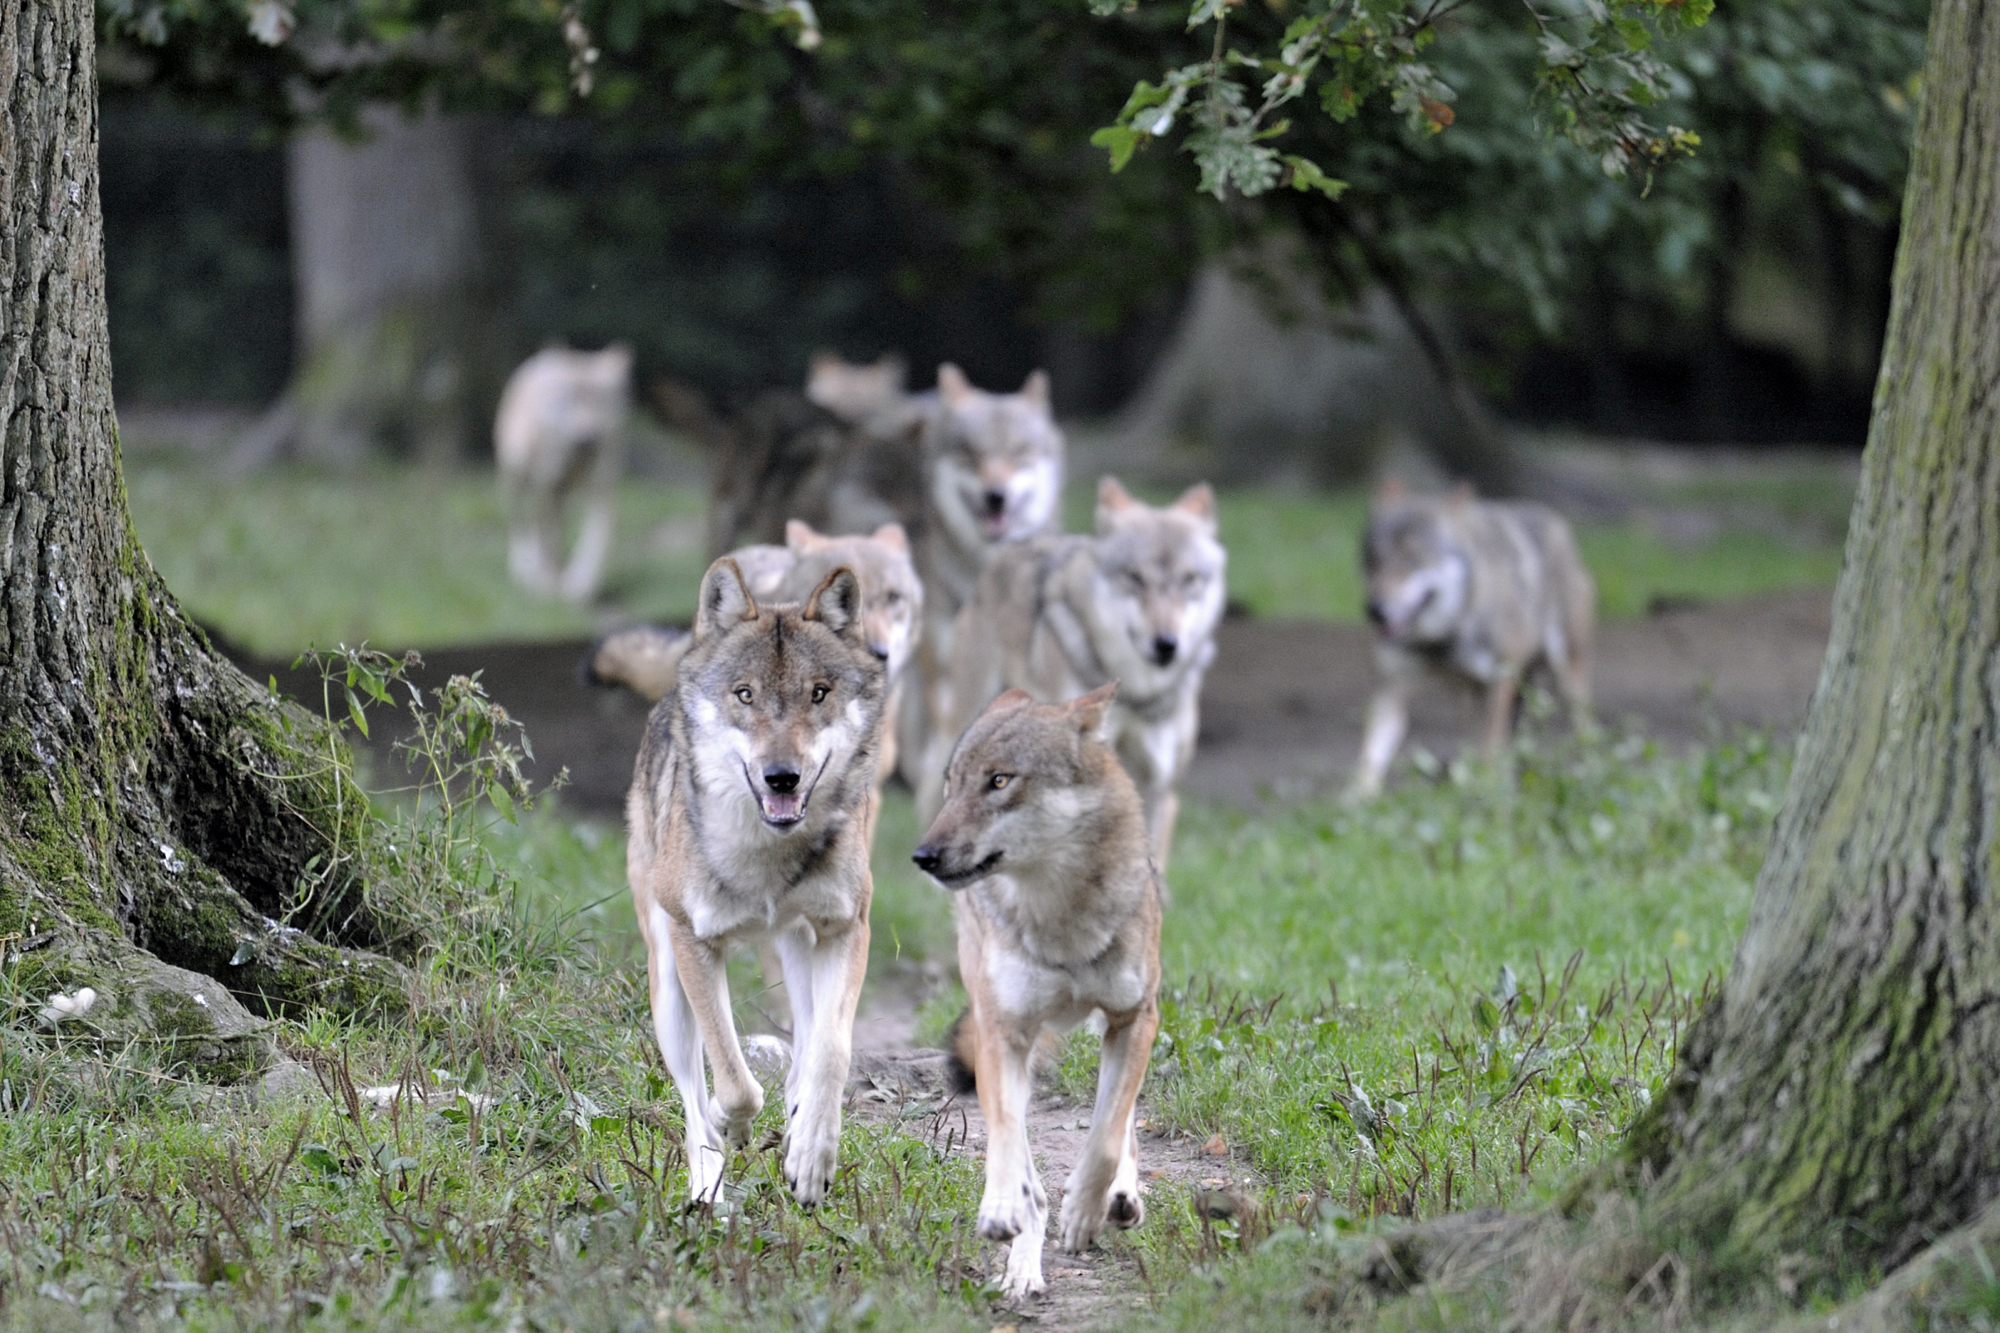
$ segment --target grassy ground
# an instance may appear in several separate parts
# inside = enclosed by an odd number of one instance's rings
[[[731,1168],[732,1215],[684,1209],[677,1106],[652,1050],[618,833],[552,811],[467,834],[450,879],[414,879],[399,890],[421,907],[425,883],[443,886],[414,1019],[387,1031],[321,1019],[279,1025],[280,1038],[330,1092],[254,1099],[161,1078],[146,1052],[95,1050],[81,1030],[9,1029],[0,1068],[0,1326],[154,1328],[984,1328],[1014,1322],[986,1281],[994,1251],[971,1237],[977,1164],[939,1151],[940,1109],[928,1100],[887,1108],[878,1124],[849,1123],[834,1202],[810,1216],[788,1202],[771,1152],[744,1156]],[[1310,804],[1263,820],[1197,806],[1184,817],[1165,944],[1167,1017],[1146,1091],[1155,1126],[1231,1145],[1236,1216],[1204,1220],[1187,1193],[1156,1185],[1146,1227],[1111,1241],[1142,1260],[1149,1305],[1119,1312],[1121,1327],[1211,1328],[1221,1299],[1249,1326],[1294,1327],[1325,1237],[1351,1237],[1383,1218],[1545,1198],[1576,1165],[1594,1160],[1658,1085],[1693,997],[1727,960],[1783,778],[1784,760],[1751,738],[1672,757],[1633,739],[1519,752],[1513,783],[1463,767],[1416,780],[1368,811]],[[873,978],[950,956],[946,897],[907,867],[914,817],[895,800],[879,840]],[[404,1082],[438,1089],[433,1102],[373,1111],[361,1090]],[[1092,1077],[1086,1044],[1074,1041],[1053,1077],[1079,1095]],[[405,808],[396,843],[429,846]],[[21,1017],[40,997],[0,995]]]
[[[337,477],[294,469],[227,478],[193,464],[155,460],[129,470],[132,512],[146,550],[186,606],[202,620],[263,655],[282,656],[308,646],[367,640],[400,648],[590,635],[611,618],[686,618],[702,566],[702,497],[693,489],[636,481],[624,484],[605,606],[585,609],[522,596],[506,580],[502,503],[492,479],[484,473],[438,474],[385,467]],[[1582,525],[1578,534],[1607,618],[1641,615],[1656,598],[1737,596],[1794,587],[1832,586],[1850,485],[1832,464],[1718,479],[1701,475],[1654,488],[1658,505],[1634,522]],[[1232,595],[1258,616],[1357,620],[1362,602],[1357,554],[1367,497],[1251,490],[1226,494],[1219,505]],[[1089,526],[1090,488],[1078,487],[1067,504],[1073,529]]]

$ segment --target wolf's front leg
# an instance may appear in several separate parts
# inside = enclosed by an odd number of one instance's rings
[[[1349,800],[1371,798],[1379,794],[1389,767],[1407,732],[1407,701],[1402,689],[1395,685],[1385,685],[1371,701],[1357,769],[1346,793]]]
[[[677,973],[666,914],[655,905],[640,919],[648,950],[650,994],[656,1039],[683,1106],[690,1192],[697,1200],[715,1200],[719,1195],[728,1147],[716,1126],[703,1068],[701,1033]]]
[[[674,961],[714,1077],[712,1124],[727,1142],[740,1148],[748,1143],[751,1126],[763,1105],[763,1092],[747,1065],[733,1021],[724,956],[720,951],[677,922],[670,922]]]
[[[979,1035],[975,1073],[980,1107],[987,1129],[986,1180],[977,1222],[978,1235],[989,1240],[1011,1241],[1004,1288],[1008,1296],[1015,1298],[1042,1292],[1041,1251],[1046,1229],[1047,1197],[1035,1167],[1027,1134],[1027,1112],[1032,1090],[1030,1063],[1033,1041],[1002,1023],[989,1023]]]
[[[787,932],[778,942],[787,977],[787,988],[804,1001],[794,1000],[794,1074],[787,1086],[789,1103],[785,1155],[785,1175],[799,1203],[813,1206],[825,1199],[837,1171],[842,1105],[851,1059],[852,1033],[858,999],[865,973],[870,931],[865,917],[837,934],[821,934],[810,941],[800,932]]]
[[[1133,1132],[1136,1102],[1158,1025],[1158,1011],[1150,1004],[1110,1025],[1103,1038],[1099,1083],[1089,1138],[1067,1184],[1062,1210],[1060,1238],[1064,1251],[1075,1253],[1088,1249],[1109,1215],[1115,1217],[1121,1227],[1135,1226],[1143,1217],[1143,1206],[1138,1197]]]
[[[560,591],[565,600],[584,603],[595,593],[609,547],[614,523],[613,497],[607,489],[586,496],[585,509],[577,542],[561,578]]]

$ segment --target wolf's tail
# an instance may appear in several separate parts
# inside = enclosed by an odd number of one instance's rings
[[[591,685],[622,686],[650,702],[656,702],[675,687],[678,664],[692,642],[688,632],[641,625],[612,631],[596,641],[580,666],[583,679]]]
[[[969,1006],[954,1021],[946,1036],[946,1087],[951,1094],[962,1096],[975,1092],[977,1087],[976,1067],[977,1055],[975,1037]],[[1062,1036],[1057,1032],[1045,1028],[1037,1038],[1030,1060],[1030,1073],[1039,1071],[1055,1058],[1062,1044]]]
[[[946,1037],[946,1085],[949,1092],[959,1096],[971,1094],[976,1090],[976,1055],[969,1006],[954,1021]]]

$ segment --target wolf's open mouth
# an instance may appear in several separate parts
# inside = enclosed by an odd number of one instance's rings
[[[997,539],[1004,536],[1008,527],[1009,517],[1004,511],[999,514],[989,514],[982,516],[982,523],[986,533],[991,538]]]
[[[999,864],[1003,857],[1003,851],[996,850],[976,865],[967,870],[952,872],[933,872],[933,877],[949,888],[957,888],[975,881],[991,873]]]
[[[781,830],[792,828],[804,819],[810,798],[827,761],[823,761],[820,771],[813,774],[812,781],[790,792],[781,793],[772,791],[753,776],[749,767],[745,764],[744,772],[763,819],[767,826]]]

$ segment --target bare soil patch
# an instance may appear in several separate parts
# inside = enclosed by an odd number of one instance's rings
[[[1225,622],[1204,692],[1202,738],[1186,787],[1198,795],[1235,804],[1298,799],[1343,785],[1354,761],[1374,677],[1372,636],[1365,626],[1245,619]],[[1600,628],[1596,669],[1597,712],[1610,725],[1627,724],[1669,743],[1699,739],[1719,727],[1752,726],[1788,733],[1798,728],[1818,676],[1830,623],[1830,592],[1808,591],[1669,608],[1640,620],[1611,622]],[[427,652],[419,684],[479,671],[490,694],[525,725],[536,749],[532,775],[541,782],[567,769],[566,806],[602,817],[618,817],[647,707],[629,695],[585,685],[576,670],[589,644],[569,642],[485,645]],[[1456,753],[1475,729],[1470,699],[1447,685],[1427,690],[1413,708],[1413,742],[1447,758]],[[250,662],[254,675],[276,674],[282,689],[317,707],[319,683],[309,672]],[[385,727],[377,729],[374,746],[377,781],[394,776]]]

